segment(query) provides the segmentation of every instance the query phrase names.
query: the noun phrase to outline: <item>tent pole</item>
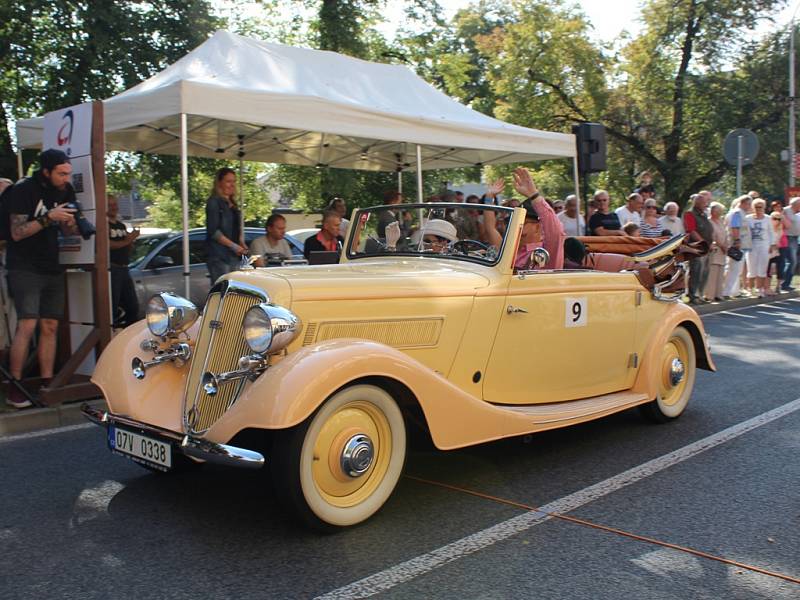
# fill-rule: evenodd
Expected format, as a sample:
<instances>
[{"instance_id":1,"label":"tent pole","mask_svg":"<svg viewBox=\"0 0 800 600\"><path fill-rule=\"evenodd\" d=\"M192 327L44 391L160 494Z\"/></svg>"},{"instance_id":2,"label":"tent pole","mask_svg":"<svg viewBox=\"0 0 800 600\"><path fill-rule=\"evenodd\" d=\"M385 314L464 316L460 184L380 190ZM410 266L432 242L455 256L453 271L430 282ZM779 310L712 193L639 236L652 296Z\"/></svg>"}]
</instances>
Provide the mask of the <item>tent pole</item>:
<instances>
[{"instance_id":1,"label":"tent pole","mask_svg":"<svg viewBox=\"0 0 800 600\"><path fill-rule=\"evenodd\" d=\"M188 225L189 217L188 194L188 157L187 124L187 117L186 113L180 113L180 142L181 164L181 190L183 242L182 246L184 286L185 298L190 299L190 277L189 254L189 240Z\"/></svg>"},{"instance_id":2,"label":"tent pole","mask_svg":"<svg viewBox=\"0 0 800 600\"><path fill-rule=\"evenodd\" d=\"M417 175L417 199L419 203L423 203L423 189L422 166L422 154L421 145L417 144L416 147Z\"/></svg>"},{"instance_id":3,"label":"tent pole","mask_svg":"<svg viewBox=\"0 0 800 600\"><path fill-rule=\"evenodd\" d=\"M16 155L17 159L18 178L21 179L24 177L23 165L22 150L21 148L18 148Z\"/></svg>"},{"instance_id":4,"label":"tent pole","mask_svg":"<svg viewBox=\"0 0 800 600\"><path fill-rule=\"evenodd\" d=\"M579 181L579 168L577 155L573 157L573 169L574 185L576 200L578 214L577 219L578 227L580 224L580 215L581 199ZM584 203L584 222L588 227L588 195ZM583 235L589 235L584 230ZM588 190L584 190L584 194L588 192Z\"/></svg>"},{"instance_id":5,"label":"tent pole","mask_svg":"<svg viewBox=\"0 0 800 600\"><path fill-rule=\"evenodd\" d=\"M244 215L244 176L244 160L240 156L239 163L239 198L240 220L240 229L243 239L244 237L245 218Z\"/></svg>"},{"instance_id":6,"label":"tent pole","mask_svg":"<svg viewBox=\"0 0 800 600\"><path fill-rule=\"evenodd\" d=\"M402 171L398 169L397 174L397 188L398 194L402 194Z\"/></svg>"},{"instance_id":7,"label":"tent pole","mask_svg":"<svg viewBox=\"0 0 800 600\"><path fill-rule=\"evenodd\" d=\"M244 148L244 140L245 136L241 134L238 135L239 148L238 152L239 164L239 199L240 221L240 229L242 240L245 237L244 232L245 223L244 210L245 207L244 202L244 157L245 153ZM235 242L239 243L238 240Z\"/></svg>"}]
</instances>

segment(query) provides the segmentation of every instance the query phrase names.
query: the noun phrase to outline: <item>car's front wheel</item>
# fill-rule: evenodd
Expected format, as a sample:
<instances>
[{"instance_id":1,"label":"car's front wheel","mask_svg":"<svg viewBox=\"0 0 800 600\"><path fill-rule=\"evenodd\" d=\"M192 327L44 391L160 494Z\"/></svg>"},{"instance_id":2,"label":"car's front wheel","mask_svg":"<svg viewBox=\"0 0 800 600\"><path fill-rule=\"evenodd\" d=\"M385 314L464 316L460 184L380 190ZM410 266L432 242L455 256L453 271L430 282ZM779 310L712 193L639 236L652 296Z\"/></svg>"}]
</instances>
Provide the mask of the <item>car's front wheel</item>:
<instances>
[{"instance_id":1,"label":"car's front wheel","mask_svg":"<svg viewBox=\"0 0 800 600\"><path fill-rule=\"evenodd\" d=\"M274 441L271 466L274 491L288 508L308 524L319 530L330 531L366 520L384 504L397 484L404 465L406 448L406 433L403 415L392 396L379 386L359 384L342 389L331 397L308 419L294 428L278 432Z\"/></svg>"},{"instance_id":2,"label":"car's front wheel","mask_svg":"<svg viewBox=\"0 0 800 600\"><path fill-rule=\"evenodd\" d=\"M696 355L693 341L688 331L682 327L677 327L666 341L658 358L657 376L658 380L658 390L656 398L652 401L641 406L641 411L648 419L660 423L664 423L676 418L682 414L686 407L692 392L696 373Z\"/></svg>"}]
</instances>

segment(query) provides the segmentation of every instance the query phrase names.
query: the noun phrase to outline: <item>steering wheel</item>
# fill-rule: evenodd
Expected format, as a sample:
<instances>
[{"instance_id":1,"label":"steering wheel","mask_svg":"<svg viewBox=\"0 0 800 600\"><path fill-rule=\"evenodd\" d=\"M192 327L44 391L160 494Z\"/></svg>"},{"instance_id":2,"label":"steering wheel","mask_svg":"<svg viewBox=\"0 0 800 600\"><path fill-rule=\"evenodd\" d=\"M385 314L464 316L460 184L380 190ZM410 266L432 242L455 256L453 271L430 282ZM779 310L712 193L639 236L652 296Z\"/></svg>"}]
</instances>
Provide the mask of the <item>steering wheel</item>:
<instances>
[{"instance_id":1,"label":"steering wheel","mask_svg":"<svg viewBox=\"0 0 800 600\"><path fill-rule=\"evenodd\" d=\"M452 246L453 250L460 252L467 255L472 251L481 251L485 252L489 250L489 246L479 241L471 239L465 239L455 242ZM471 246L472 250L469 250Z\"/></svg>"}]
</instances>

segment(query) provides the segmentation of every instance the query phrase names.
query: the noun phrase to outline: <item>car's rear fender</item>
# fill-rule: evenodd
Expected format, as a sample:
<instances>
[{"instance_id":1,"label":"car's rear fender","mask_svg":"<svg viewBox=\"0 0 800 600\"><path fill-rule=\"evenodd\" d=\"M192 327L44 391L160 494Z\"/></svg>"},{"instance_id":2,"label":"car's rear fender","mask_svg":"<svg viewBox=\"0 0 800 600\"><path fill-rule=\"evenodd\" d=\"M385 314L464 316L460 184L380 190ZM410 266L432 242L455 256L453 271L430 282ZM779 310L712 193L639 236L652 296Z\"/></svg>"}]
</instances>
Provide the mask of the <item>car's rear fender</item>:
<instances>
[{"instance_id":1,"label":"car's rear fender","mask_svg":"<svg viewBox=\"0 0 800 600\"><path fill-rule=\"evenodd\" d=\"M652 334L643 354L641 364L632 391L646 393L648 398L655 398L657 393L659 377L658 370L660 366L659 357L665 344L676 327L684 327L690 334L694 343L696 358L696 367L705 370L716 371L707 343L705 331L702 322L695 311L681 303L673 303L659 320L659 324Z\"/></svg>"}]
</instances>

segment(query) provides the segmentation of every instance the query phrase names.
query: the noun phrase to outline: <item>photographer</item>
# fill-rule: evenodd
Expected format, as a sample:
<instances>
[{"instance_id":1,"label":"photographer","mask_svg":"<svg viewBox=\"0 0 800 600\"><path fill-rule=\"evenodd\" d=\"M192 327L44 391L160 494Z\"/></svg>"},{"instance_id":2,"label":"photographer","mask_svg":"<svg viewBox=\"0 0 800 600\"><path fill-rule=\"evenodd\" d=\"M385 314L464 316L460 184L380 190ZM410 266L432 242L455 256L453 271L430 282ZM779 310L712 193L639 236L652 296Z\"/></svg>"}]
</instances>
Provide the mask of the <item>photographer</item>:
<instances>
[{"instance_id":1,"label":"photographer","mask_svg":"<svg viewBox=\"0 0 800 600\"><path fill-rule=\"evenodd\" d=\"M42 382L45 387L53 375L58 321L64 317L65 290L63 269L59 262L58 236L60 227L68 234L74 233L76 211L65 205L75 201L75 193L70 182L72 168L66 153L50 148L40 154L39 160L41 169L13 186L3 208L9 215L9 234L7 257L8 281L18 317L17 328L10 348L10 373L15 380L20 380L31 340L38 322L40 327L37 351ZM9 385L7 404L16 408L25 408L31 404L14 385Z\"/></svg>"}]
</instances>

